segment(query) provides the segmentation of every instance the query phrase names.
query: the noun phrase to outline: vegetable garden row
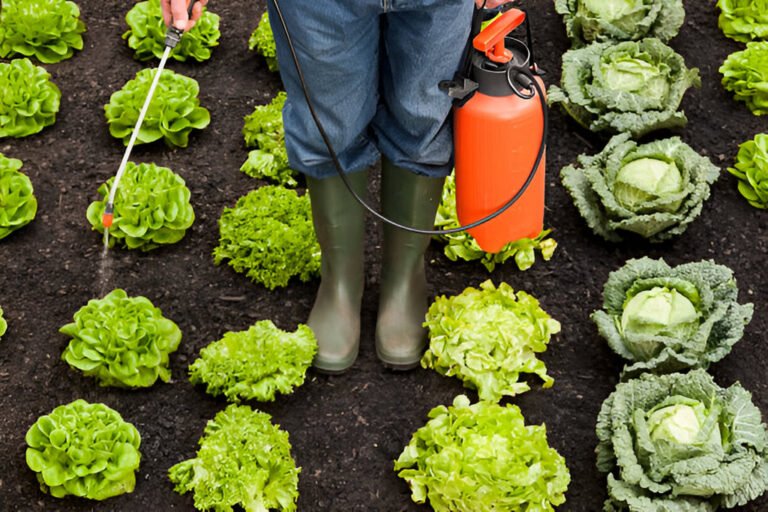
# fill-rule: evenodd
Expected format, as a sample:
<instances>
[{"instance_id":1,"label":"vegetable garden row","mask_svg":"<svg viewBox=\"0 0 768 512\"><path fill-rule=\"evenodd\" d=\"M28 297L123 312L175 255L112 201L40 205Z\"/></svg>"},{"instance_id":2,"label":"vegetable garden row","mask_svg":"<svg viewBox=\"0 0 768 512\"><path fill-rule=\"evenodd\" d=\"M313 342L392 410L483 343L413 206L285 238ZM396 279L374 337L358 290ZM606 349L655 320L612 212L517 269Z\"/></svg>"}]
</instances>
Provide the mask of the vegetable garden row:
<instances>
[{"instance_id":1,"label":"vegetable garden row","mask_svg":"<svg viewBox=\"0 0 768 512\"><path fill-rule=\"evenodd\" d=\"M767 408L764 350L768 188L768 74L768 7L761 0L722 0L705 8L672 0L597 1L559 0L530 6L547 75L554 125L549 147L548 226L536 239L515 241L496 254L485 254L468 234L441 236L428 255L435 299L425 320L431 340L421 370L400 375L380 368L372 349L378 243L372 223L361 361L345 376L326 377L309 370L317 346L306 319L319 272L320 252L312 227L309 198L285 154L277 62L263 4L216 2L174 51L175 61L164 74L137 143L142 144L118 191L108 251L101 252L102 214L122 146L128 142L164 44L159 0L135 3L82 1L53 1L5 0L0 11L0 302L0 407L0 442L11 469L0 481L0 510L171 510L296 510L553 510L763 510L768 486L768 436L761 412ZM456 227L455 184L448 179L436 220L438 227Z\"/></svg>"}]
</instances>

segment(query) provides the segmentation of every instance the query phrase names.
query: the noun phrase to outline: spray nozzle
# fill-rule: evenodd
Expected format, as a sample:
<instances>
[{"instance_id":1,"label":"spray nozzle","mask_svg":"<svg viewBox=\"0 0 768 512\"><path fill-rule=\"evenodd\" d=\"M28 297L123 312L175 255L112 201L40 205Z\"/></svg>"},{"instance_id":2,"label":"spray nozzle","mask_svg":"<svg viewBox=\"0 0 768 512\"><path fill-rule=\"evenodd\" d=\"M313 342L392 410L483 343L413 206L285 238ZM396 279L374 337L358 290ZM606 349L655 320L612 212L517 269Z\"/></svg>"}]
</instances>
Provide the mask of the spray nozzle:
<instances>
[{"instance_id":1,"label":"spray nozzle","mask_svg":"<svg viewBox=\"0 0 768 512\"><path fill-rule=\"evenodd\" d=\"M105 208L105 210L102 216L102 224L105 229L111 228L114 218L114 206L112 202L108 202Z\"/></svg>"},{"instance_id":2,"label":"spray nozzle","mask_svg":"<svg viewBox=\"0 0 768 512\"><path fill-rule=\"evenodd\" d=\"M184 33L183 29L179 29L172 25L168 29L166 33L165 42L165 46L172 49L179 43ZM191 19L193 8L197 0L191 0L187 8L188 16Z\"/></svg>"}]
</instances>

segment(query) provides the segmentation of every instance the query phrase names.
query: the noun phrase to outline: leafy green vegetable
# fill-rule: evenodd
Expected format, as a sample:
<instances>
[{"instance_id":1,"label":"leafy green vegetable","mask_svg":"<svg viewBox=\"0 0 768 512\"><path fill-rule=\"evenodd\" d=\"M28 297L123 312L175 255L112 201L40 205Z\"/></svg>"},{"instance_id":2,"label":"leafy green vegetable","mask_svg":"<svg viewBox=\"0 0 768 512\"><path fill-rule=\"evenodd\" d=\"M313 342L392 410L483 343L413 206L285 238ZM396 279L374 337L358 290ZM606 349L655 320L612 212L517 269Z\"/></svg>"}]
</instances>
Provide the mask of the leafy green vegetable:
<instances>
[{"instance_id":1,"label":"leafy green vegetable","mask_svg":"<svg viewBox=\"0 0 768 512\"><path fill-rule=\"evenodd\" d=\"M699 69L688 69L682 56L657 39L649 38L637 42L629 41L616 44L610 43L594 43L584 48L571 50L565 53L563 57L561 88L556 86L549 87L549 105L561 104L565 111L581 125L592 131L610 130L618 133L628 132L637 137L659 129L682 127L688 122L685 115L677 110L687 89L700 86Z\"/></svg>"},{"instance_id":2,"label":"leafy green vegetable","mask_svg":"<svg viewBox=\"0 0 768 512\"><path fill-rule=\"evenodd\" d=\"M428 500L434 512L503 511L553 511L555 506L564 503L570 476L564 458L548 445L545 426L525 426L520 409L514 405L501 406L497 404L481 402L471 405L466 395L458 395L450 407L438 406L431 410L427 424L415 432L410 442L395 463L395 470L410 485L413 501L422 504Z\"/></svg>"},{"instance_id":3,"label":"leafy green vegetable","mask_svg":"<svg viewBox=\"0 0 768 512\"><path fill-rule=\"evenodd\" d=\"M557 242L548 236L551 230L544 230L534 239L524 238L507 244L497 253L487 253L481 248L470 234L464 231L451 234L438 235L435 238L446 243L444 253L452 262L461 259L467 261L479 260L489 272L493 271L497 264L502 264L513 257L518 269L525 271L535 263L535 250L539 250L544 260L549 262L557 246ZM460 226L456 211L455 178L453 174L446 178L442 194L442 199L437 211L435 223L435 228L446 230Z\"/></svg>"},{"instance_id":4,"label":"leafy green vegetable","mask_svg":"<svg viewBox=\"0 0 768 512\"><path fill-rule=\"evenodd\" d=\"M726 60L719 70L723 76L722 83L727 90L735 93L735 100L744 101L753 114L758 115L768 114L768 41L747 43L747 50L732 53Z\"/></svg>"},{"instance_id":5,"label":"leafy green vegetable","mask_svg":"<svg viewBox=\"0 0 768 512\"><path fill-rule=\"evenodd\" d=\"M0 153L0 241L14 231L30 223L35 217L37 210L37 202L30 179L20 171L23 164L21 160L9 158Z\"/></svg>"},{"instance_id":6,"label":"leafy green vegetable","mask_svg":"<svg viewBox=\"0 0 768 512\"><path fill-rule=\"evenodd\" d=\"M507 283L501 283L497 289L489 279L481 284L479 289L469 287L460 294L451 298L438 297L428 310L424 324L429 330L430 344L421 361L423 368L432 368L442 375L459 377L469 389L477 389L481 400L499 401L503 396L513 396L531 389L527 382L518 382L522 373L534 373L543 380L545 389L555 382L548 374L544 362L536 358L536 354L546 351L551 335L560 332L560 324L540 308L539 303L535 298L522 291L516 293Z\"/></svg>"},{"instance_id":7,"label":"leafy green vegetable","mask_svg":"<svg viewBox=\"0 0 768 512\"><path fill-rule=\"evenodd\" d=\"M563 15L567 33L575 46L579 46L593 42L616 42L654 37L665 42L676 36L684 21L685 13L682 0L555 0L555 11Z\"/></svg>"},{"instance_id":8,"label":"leafy green vegetable","mask_svg":"<svg viewBox=\"0 0 768 512\"><path fill-rule=\"evenodd\" d=\"M249 39L249 50L255 50L265 58L270 71L275 72L279 71L279 64L277 58L276 46L271 25L269 21L268 12L265 11L260 19L258 26L251 35Z\"/></svg>"},{"instance_id":9,"label":"leafy green vegetable","mask_svg":"<svg viewBox=\"0 0 768 512\"><path fill-rule=\"evenodd\" d=\"M299 196L295 191L278 186L264 186L240 198L234 208L225 208L219 221L220 237L219 246L214 249L214 259L216 264L229 259L229 264L235 271L246 273L249 278L263 284L270 289L287 286L290 277L297 276L304 282L319 274L320 266L320 248L313 227L310 200L308 195Z\"/></svg>"},{"instance_id":10,"label":"leafy green vegetable","mask_svg":"<svg viewBox=\"0 0 768 512\"><path fill-rule=\"evenodd\" d=\"M6 333L7 329L7 323L5 319L3 317L3 311L1 307L0 310L0 338Z\"/></svg>"},{"instance_id":11,"label":"leafy green vegetable","mask_svg":"<svg viewBox=\"0 0 768 512\"><path fill-rule=\"evenodd\" d=\"M237 402L244 400L274 401L276 393L289 394L297 387L304 383L305 375L317 350L317 342L311 328L300 324L296 332L290 333L280 330L268 319L256 323L246 331L225 333L222 339L212 343L201 350L200 357L190 367L190 379L193 384L206 384L208 393L216 396L224 394L229 401Z\"/></svg>"},{"instance_id":12,"label":"leafy green vegetable","mask_svg":"<svg viewBox=\"0 0 768 512\"><path fill-rule=\"evenodd\" d=\"M96 500L102 500L133 491L135 484L135 472L139 466L141 456L139 449L141 438L135 427L122 419L119 413L103 404L92 404L80 399L69 404L56 407L50 414L42 416L30 427L25 438L28 447L26 451L26 463L36 474L41 490L59 498L70 495Z\"/></svg>"},{"instance_id":13,"label":"leafy green vegetable","mask_svg":"<svg viewBox=\"0 0 768 512\"><path fill-rule=\"evenodd\" d=\"M163 317L161 310L157 308L145 297L129 297L123 289L116 289L102 299L91 300L74 315L74 322L61 327L60 332L72 338L61 357L73 368L81 371L87 376L96 378L102 386L113 386L129 388L150 387L159 379L166 383L170 381L169 354L177 350L182 337L180 329L174 322Z\"/></svg>"},{"instance_id":14,"label":"leafy green vegetable","mask_svg":"<svg viewBox=\"0 0 768 512\"><path fill-rule=\"evenodd\" d=\"M109 247L119 243L127 248L148 251L163 245L172 244L181 240L196 218L190 202L190 192L182 178L170 169L151 164L128 162L115 197L114 208L114 221L110 231ZM87 217L94 230L103 232L102 218L114 178L113 176L97 190L103 199L90 204L87 211Z\"/></svg>"},{"instance_id":15,"label":"leafy green vegetable","mask_svg":"<svg viewBox=\"0 0 768 512\"><path fill-rule=\"evenodd\" d=\"M686 374L656 375L648 374L619 385L603 404L597 423L597 466L600 471L608 474L608 500L605 505L605 511L626 511L713 512L719 508L732 508L743 505L761 495L768 486L768 454L766 450L766 428L762 421L759 409L752 404L751 395L737 383L724 390L703 370L695 370Z\"/></svg>"},{"instance_id":16,"label":"leafy green vegetable","mask_svg":"<svg viewBox=\"0 0 768 512\"><path fill-rule=\"evenodd\" d=\"M724 34L729 37L738 41L747 42L751 40L768 39L768 0L718 0L717 5L721 10L718 23Z\"/></svg>"},{"instance_id":17,"label":"leafy green vegetable","mask_svg":"<svg viewBox=\"0 0 768 512\"><path fill-rule=\"evenodd\" d=\"M738 304L738 289L732 270L707 260L671 267L662 260L643 258L628 261L625 266L611 273L605 285L603 309L595 312L591 316L601 334L615 352L632 363L624 369L624 376L632 376L642 372L667 373L692 368L706 368L712 363L723 359L740 339L753 314L753 304Z\"/></svg>"},{"instance_id":18,"label":"leafy green vegetable","mask_svg":"<svg viewBox=\"0 0 768 512\"><path fill-rule=\"evenodd\" d=\"M699 155L679 138L674 137L639 145L630 139L629 133L613 137L601 153L593 156L585 155L579 156L577 165L568 166L561 171L561 179L582 216L595 233L609 241L618 242L623 240L623 234L634 233L655 242L660 242L682 234L701 211L704 201L709 198L711 185L718 179L720 170L705 157Z\"/></svg>"},{"instance_id":19,"label":"leafy green vegetable","mask_svg":"<svg viewBox=\"0 0 768 512\"><path fill-rule=\"evenodd\" d=\"M753 206L757 208L768 209L768 134L758 134L754 139L741 144L734 167L727 170L739 179L738 188L740 192L749 202Z\"/></svg>"},{"instance_id":20,"label":"leafy green vegetable","mask_svg":"<svg viewBox=\"0 0 768 512\"><path fill-rule=\"evenodd\" d=\"M271 423L271 417L265 413L251 410L248 406L230 405L207 424L204 436L199 440L200 447L195 458L184 461L170 468L169 476L180 495L193 490L195 506L198 510L233 511L232 507L239 506L246 512L265 512L272 510L287 512L295 511L298 494L298 475L300 471L296 466L290 452L289 434Z\"/></svg>"},{"instance_id":21,"label":"leafy green vegetable","mask_svg":"<svg viewBox=\"0 0 768 512\"><path fill-rule=\"evenodd\" d=\"M126 16L126 21L130 29L122 35L122 39L127 39L129 47L135 51L135 58L144 61L154 58L161 59L165 49L165 37L167 29L163 20L160 0L146 0L137 3L129 11ZM170 53L170 57L183 62L190 58L198 62L202 62L210 58L214 47L218 46L220 36L219 25L220 17L204 8L202 16L198 19L193 28L186 32L177 45Z\"/></svg>"},{"instance_id":22,"label":"leafy green vegetable","mask_svg":"<svg viewBox=\"0 0 768 512\"><path fill-rule=\"evenodd\" d=\"M60 104L61 93L57 86L49 80L51 75L43 68L35 65L28 59L14 59L9 63L0 63L0 138L7 137L14 137L19 138L38 133L48 126L54 124Z\"/></svg>"},{"instance_id":23,"label":"leafy green vegetable","mask_svg":"<svg viewBox=\"0 0 768 512\"><path fill-rule=\"evenodd\" d=\"M189 135L193 129L204 129L210 122L210 115L207 109L200 107L198 98L199 88L197 81L169 70L164 70L162 74L135 144L149 143L162 139L171 147L187 147ZM154 77L155 69L145 69L138 72L135 78L126 83L122 89L112 94L109 104L105 105L105 111L111 135L122 140L127 146Z\"/></svg>"},{"instance_id":24,"label":"leafy green vegetable","mask_svg":"<svg viewBox=\"0 0 768 512\"><path fill-rule=\"evenodd\" d=\"M252 177L260 179L267 178L281 185L296 186L295 173L290 167L287 154L282 114L282 110L287 97L285 92L280 92L269 104L255 107L253 113L247 116L242 130L247 147L258 147L258 149L251 151L247 160L241 167L241 171Z\"/></svg>"},{"instance_id":25,"label":"leafy green vegetable","mask_svg":"<svg viewBox=\"0 0 768 512\"><path fill-rule=\"evenodd\" d=\"M73 1L59 0L3 0L0 12L0 58L10 58L21 56L33 57L46 64L55 63L72 57L75 50L83 50L83 40L82 35L86 30L84 23L79 19L80 13L78 6Z\"/></svg>"}]
</instances>

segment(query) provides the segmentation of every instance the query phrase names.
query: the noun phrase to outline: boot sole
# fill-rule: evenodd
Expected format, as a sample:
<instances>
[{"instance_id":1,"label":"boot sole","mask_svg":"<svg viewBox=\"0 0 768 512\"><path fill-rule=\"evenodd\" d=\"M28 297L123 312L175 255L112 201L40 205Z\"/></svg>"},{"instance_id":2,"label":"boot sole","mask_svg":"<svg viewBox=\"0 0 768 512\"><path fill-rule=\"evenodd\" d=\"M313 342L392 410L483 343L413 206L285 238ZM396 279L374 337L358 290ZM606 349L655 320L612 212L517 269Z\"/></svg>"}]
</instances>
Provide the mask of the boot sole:
<instances>
[{"instance_id":1,"label":"boot sole","mask_svg":"<svg viewBox=\"0 0 768 512\"><path fill-rule=\"evenodd\" d=\"M344 373L353 366L358 356L357 350L350 359L341 361L318 361L316 358L312 365L317 372L328 375L339 375Z\"/></svg>"}]
</instances>

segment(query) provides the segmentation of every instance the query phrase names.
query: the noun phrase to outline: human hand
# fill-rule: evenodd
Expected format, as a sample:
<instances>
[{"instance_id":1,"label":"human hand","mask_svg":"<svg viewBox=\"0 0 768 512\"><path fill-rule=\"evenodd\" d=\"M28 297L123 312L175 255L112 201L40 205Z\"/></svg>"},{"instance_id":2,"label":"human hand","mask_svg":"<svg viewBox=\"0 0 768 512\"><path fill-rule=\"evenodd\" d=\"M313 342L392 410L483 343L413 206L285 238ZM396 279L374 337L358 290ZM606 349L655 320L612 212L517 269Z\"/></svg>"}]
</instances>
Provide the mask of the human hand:
<instances>
[{"instance_id":1,"label":"human hand","mask_svg":"<svg viewBox=\"0 0 768 512\"><path fill-rule=\"evenodd\" d=\"M166 26L170 26L172 21L175 27L181 30L187 31L191 29L202 14L203 8L208 2L208 0L198 0L193 9L191 18L189 18L187 10L190 0L161 0L163 18Z\"/></svg>"},{"instance_id":2,"label":"human hand","mask_svg":"<svg viewBox=\"0 0 768 512\"><path fill-rule=\"evenodd\" d=\"M476 6L478 8L493 9L502 5L510 2L515 0L475 0Z\"/></svg>"}]
</instances>

